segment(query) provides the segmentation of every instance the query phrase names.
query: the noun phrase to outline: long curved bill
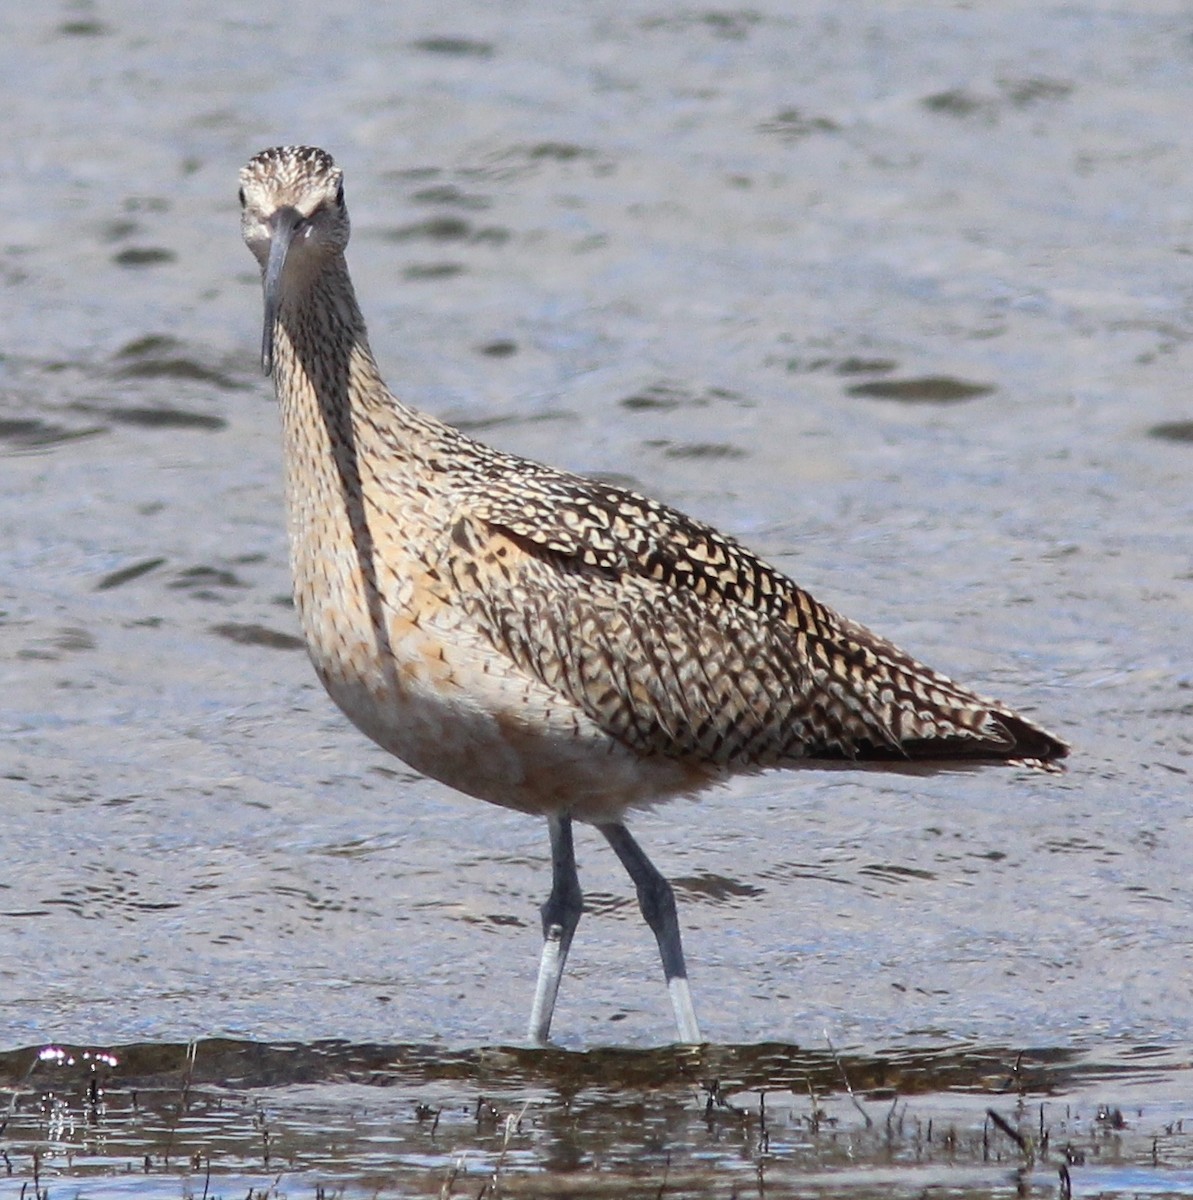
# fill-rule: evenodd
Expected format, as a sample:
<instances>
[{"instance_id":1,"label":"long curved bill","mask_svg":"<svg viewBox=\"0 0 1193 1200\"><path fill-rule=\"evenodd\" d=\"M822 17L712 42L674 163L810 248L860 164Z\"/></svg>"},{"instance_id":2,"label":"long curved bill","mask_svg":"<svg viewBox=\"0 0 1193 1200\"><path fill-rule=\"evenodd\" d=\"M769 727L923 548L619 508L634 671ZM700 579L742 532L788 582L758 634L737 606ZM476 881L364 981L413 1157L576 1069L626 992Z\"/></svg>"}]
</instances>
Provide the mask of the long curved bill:
<instances>
[{"instance_id":1,"label":"long curved bill","mask_svg":"<svg viewBox=\"0 0 1193 1200\"><path fill-rule=\"evenodd\" d=\"M274 336L281 291L281 282L287 256L295 234L303 219L299 211L289 205L277 210L270 219L271 232L269 253L263 276L264 308L264 323L262 345L262 370L267 377L272 374L274 355Z\"/></svg>"}]
</instances>

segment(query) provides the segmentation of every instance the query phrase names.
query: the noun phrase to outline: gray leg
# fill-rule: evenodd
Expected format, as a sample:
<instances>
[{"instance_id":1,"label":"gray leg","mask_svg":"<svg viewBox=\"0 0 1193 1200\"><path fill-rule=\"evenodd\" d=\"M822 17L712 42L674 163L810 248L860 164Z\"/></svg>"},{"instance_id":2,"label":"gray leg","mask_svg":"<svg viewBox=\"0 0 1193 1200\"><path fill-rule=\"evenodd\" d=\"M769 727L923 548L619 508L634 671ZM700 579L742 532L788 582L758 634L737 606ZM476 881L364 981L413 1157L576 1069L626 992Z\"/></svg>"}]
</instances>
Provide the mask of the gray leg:
<instances>
[{"instance_id":1,"label":"gray leg","mask_svg":"<svg viewBox=\"0 0 1193 1200\"><path fill-rule=\"evenodd\" d=\"M544 943L535 995L529 1024L528 1039L533 1044L541 1045L547 1042L558 990L571 943L583 909L583 900L578 878L574 854L571 819L565 816L553 816L548 818L552 855L553 881L551 893L541 909Z\"/></svg>"},{"instance_id":2,"label":"gray leg","mask_svg":"<svg viewBox=\"0 0 1193 1200\"><path fill-rule=\"evenodd\" d=\"M702 1041L690 994L673 891L669 883L654 866L623 824L611 823L597 826L616 853L635 884L642 913L656 937L681 1043L698 1044Z\"/></svg>"}]
</instances>

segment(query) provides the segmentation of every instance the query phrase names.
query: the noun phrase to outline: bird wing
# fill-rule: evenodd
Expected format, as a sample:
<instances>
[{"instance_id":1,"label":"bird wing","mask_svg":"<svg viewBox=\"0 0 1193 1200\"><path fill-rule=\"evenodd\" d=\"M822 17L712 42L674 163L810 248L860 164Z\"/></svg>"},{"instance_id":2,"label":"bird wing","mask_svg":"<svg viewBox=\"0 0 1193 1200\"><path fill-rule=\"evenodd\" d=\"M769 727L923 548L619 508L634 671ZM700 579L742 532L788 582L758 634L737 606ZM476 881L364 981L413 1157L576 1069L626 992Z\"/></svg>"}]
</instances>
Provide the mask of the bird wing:
<instances>
[{"instance_id":1,"label":"bird wing","mask_svg":"<svg viewBox=\"0 0 1193 1200\"><path fill-rule=\"evenodd\" d=\"M447 563L469 612L497 647L555 691L565 695L610 735L640 751L730 768L757 768L807 759L1049 757L1024 734L1039 731L997 702L984 700L818 602L739 543L665 505L624 490L543 469L530 475L523 464L515 487L508 487L494 474L460 507Z\"/></svg>"}]
</instances>

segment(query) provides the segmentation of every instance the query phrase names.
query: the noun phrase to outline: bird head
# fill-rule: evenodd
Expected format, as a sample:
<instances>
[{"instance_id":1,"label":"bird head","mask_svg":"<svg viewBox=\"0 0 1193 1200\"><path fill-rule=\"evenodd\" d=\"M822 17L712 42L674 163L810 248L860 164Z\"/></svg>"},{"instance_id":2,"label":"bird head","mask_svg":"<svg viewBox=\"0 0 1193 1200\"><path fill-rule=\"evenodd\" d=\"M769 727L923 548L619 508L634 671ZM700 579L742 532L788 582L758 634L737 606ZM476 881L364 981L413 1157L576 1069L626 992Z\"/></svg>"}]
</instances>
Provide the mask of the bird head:
<instances>
[{"instance_id":1,"label":"bird head","mask_svg":"<svg viewBox=\"0 0 1193 1200\"><path fill-rule=\"evenodd\" d=\"M283 294L290 288L300 288L321 269L329 257L342 254L349 240L350 224L344 201L342 172L327 152L306 145L269 148L255 155L240 172L240 194L243 238L261 266L264 292L264 325L261 364L266 375L272 373L274 329Z\"/></svg>"}]
</instances>

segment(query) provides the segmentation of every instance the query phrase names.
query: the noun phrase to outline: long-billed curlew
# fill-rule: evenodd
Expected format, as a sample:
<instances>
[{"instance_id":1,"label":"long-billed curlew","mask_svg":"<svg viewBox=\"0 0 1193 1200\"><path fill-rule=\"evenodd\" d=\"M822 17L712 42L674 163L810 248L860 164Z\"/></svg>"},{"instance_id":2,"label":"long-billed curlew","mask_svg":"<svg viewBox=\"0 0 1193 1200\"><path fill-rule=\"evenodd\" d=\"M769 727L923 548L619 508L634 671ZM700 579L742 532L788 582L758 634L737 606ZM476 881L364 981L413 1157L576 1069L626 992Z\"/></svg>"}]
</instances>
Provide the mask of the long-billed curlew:
<instances>
[{"instance_id":1,"label":"long-billed curlew","mask_svg":"<svg viewBox=\"0 0 1193 1200\"><path fill-rule=\"evenodd\" d=\"M635 883L642 913L656 936L681 1042L701 1041L687 979L673 892L622 823L627 811L706 787L732 774L803 765L1005 762L1044 768L1065 757L1069 747L1034 723L925 667L885 640L824 606L734 540L656 501L492 449L396 400L380 378L344 258L350 232L340 170L326 152L308 146L261 151L241 171L242 230L262 269L264 294L263 368L273 375L282 418L290 548L297 610L314 667L332 698L364 733L417 770L474 797L548 819L554 883L542 910L544 944L529 1026L531 1041L546 1041L564 964L583 907L570 829L573 818L596 825Z\"/></svg>"}]
</instances>

